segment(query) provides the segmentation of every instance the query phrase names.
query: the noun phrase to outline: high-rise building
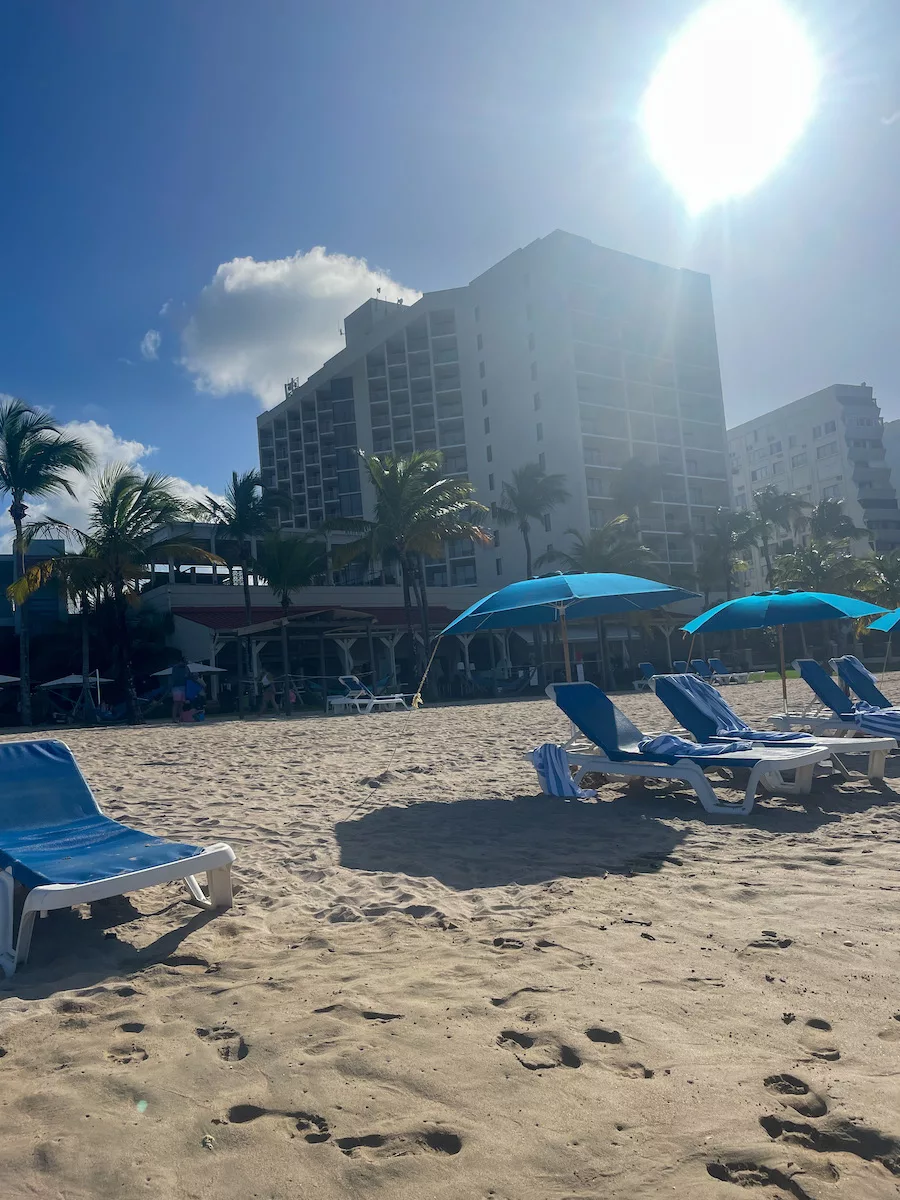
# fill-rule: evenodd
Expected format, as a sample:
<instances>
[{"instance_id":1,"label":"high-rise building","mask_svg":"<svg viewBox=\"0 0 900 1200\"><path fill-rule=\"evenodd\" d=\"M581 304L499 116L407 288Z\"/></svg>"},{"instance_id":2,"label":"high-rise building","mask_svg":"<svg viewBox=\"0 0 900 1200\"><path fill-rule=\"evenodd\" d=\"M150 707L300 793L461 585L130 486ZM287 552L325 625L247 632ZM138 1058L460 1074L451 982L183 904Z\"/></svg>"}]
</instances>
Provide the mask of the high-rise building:
<instances>
[{"instance_id":1,"label":"high-rise building","mask_svg":"<svg viewBox=\"0 0 900 1200\"><path fill-rule=\"evenodd\" d=\"M612 494L620 468L633 457L662 470L659 500L641 508L641 530L658 563L678 576L692 571L696 541L719 505L729 504L724 416L709 276L648 261L594 245L586 239L557 230L508 256L464 287L428 293L410 306L370 299L345 320L346 346L307 381L286 383L284 402L258 417L260 460L264 484L290 492L294 508L283 518L287 527L305 531L334 516L371 515L371 499L358 463L357 448L401 455L416 449L440 448L446 471L470 478L478 499L494 510L484 523L496 532L493 547L475 548L468 541L448 544L445 559L428 564L427 579L433 585L479 584L483 591L523 577L525 558L521 534L495 520L504 482L524 463L539 462L548 472L564 474L570 498L530 533L535 555L567 547L569 528L586 534L618 513Z\"/></svg>"},{"instance_id":2,"label":"high-rise building","mask_svg":"<svg viewBox=\"0 0 900 1200\"><path fill-rule=\"evenodd\" d=\"M857 527L869 529L870 538L861 537L852 542L855 553L868 553L870 541L879 552L900 547L900 516L898 500L886 454L880 410L871 386L836 384L764 414L727 431L735 507L752 508L754 493L771 484L781 491L796 493L814 505L829 496L843 501L843 511ZM765 587L765 566L758 551L753 551L753 561L746 580L749 591ZM797 539L784 534L780 550L791 550ZM808 541L808 534L799 534L799 541Z\"/></svg>"}]
</instances>

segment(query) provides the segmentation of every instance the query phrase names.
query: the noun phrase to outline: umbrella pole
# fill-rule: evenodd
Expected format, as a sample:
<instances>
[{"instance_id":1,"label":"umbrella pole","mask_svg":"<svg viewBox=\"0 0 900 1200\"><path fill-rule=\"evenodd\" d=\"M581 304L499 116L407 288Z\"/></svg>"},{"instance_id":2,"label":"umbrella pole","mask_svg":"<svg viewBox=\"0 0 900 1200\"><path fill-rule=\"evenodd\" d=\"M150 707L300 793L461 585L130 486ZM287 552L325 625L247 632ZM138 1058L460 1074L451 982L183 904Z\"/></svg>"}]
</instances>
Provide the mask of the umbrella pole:
<instances>
[{"instance_id":1,"label":"umbrella pole","mask_svg":"<svg viewBox=\"0 0 900 1200\"><path fill-rule=\"evenodd\" d=\"M783 626L778 626L778 633L780 660L780 667L783 698L783 711L787 714L787 698L786 677L785 658L784 647Z\"/></svg>"},{"instance_id":2,"label":"umbrella pole","mask_svg":"<svg viewBox=\"0 0 900 1200\"><path fill-rule=\"evenodd\" d=\"M563 651L566 682L568 683L572 682L566 619L565 615L565 611L562 607L559 609L560 621L560 628Z\"/></svg>"},{"instance_id":3,"label":"umbrella pole","mask_svg":"<svg viewBox=\"0 0 900 1200\"><path fill-rule=\"evenodd\" d=\"M891 640L892 634L889 633L887 644L885 657L882 671L881 682L883 684L887 668L890 650Z\"/></svg>"},{"instance_id":4,"label":"umbrella pole","mask_svg":"<svg viewBox=\"0 0 900 1200\"><path fill-rule=\"evenodd\" d=\"M689 671L690 671L692 657L695 635L692 633L691 637L687 659Z\"/></svg>"}]
</instances>

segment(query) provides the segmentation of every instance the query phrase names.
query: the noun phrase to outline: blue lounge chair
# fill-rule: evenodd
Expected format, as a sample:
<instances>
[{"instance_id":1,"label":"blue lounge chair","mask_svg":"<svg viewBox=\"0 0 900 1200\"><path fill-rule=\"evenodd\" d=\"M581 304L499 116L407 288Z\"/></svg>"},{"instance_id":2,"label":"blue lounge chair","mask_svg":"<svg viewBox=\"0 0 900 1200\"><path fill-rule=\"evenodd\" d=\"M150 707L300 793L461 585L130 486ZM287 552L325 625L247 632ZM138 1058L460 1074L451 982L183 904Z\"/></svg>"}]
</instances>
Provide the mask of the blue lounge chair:
<instances>
[{"instance_id":1,"label":"blue lounge chair","mask_svg":"<svg viewBox=\"0 0 900 1200\"><path fill-rule=\"evenodd\" d=\"M641 672L641 678L637 679L633 681L633 687L635 691L649 690L651 686L651 682L657 673L653 663L645 661L638 663L638 667Z\"/></svg>"},{"instance_id":2,"label":"blue lounge chair","mask_svg":"<svg viewBox=\"0 0 900 1200\"><path fill-rule=\"evenodd\" d=\"M673 660L673 671L676 673L689 673L690 669L686 660Z\"/></svg>"},{"instance_id":3,"label":"blue lounge chair","mask_svg":"<svg viewBox=\"0 0 900 1200\"><path fill-rule=\"evenodd\" d=\"M690 675L671 675L658 678L655 682L656 695L680 724L700 742L740 739L759 745L780 745L807 746L816 743L828 747L833 765L847 778L851 773L838 756L838 752L851 752L868 755L867 774L871 781L883 780L886 756L898 746L893 738L883 737L855 740L851 747L846 738L814 736L807 733L792 731L755 730L738 716L718 691L706 682Z\"/></svg>"},{"instance_id":4,"label":"blue lounge chair","mask_svg":"<svg viewBox=\"0 0 900 1200\"><path fill-rule=\"evenodd\" d=\"M712 682L715 684L720 683L739 683L746 684L749 679L749 672L738 672L730 671L721 660L722 659L710 657L708 661L713 674Z\"/></svg>"},{"instance_id":5,"label":"blue lounge chair","mask_svg":"<svg viewBox=\"0 0 900 1200\"><path fill-rule=\"evenodd\" d=\"M860 700L876 708L891 709L897 708L880 690L876 677L866 669L856 656L846 655L839 658L831 660L831 664L845 685L858 696Z\"/></svg>"},{"instance_id":6,"label":"blue lounge chair","mask_svg":"<svg viewBox=\"0 0 900 1200\"><path fill-rule=\"evenodd\" d=\"M557 704L592 746L585 752L572 739L565 747L571 763L577 767L574 783L578 784L588 771L618 776L680 779L690 785L707 811L716 813L747 814L752 810L757 786L761 783L769 789L802 794L809 792L816 763L829 756L828 748L817 744L802 747L746 748L747 743L693 745L671 737L648 739L613 703L599 688L589 683L551 685L548 689ZM750 771L744 801L738 804L722 801L713 790L703 770L721 768ZM795 772L794 781L786 782L781 775L786 770Z\"/></svg>"},{"instance_id":7,"label":"blue lounge chair","mask_svg":"<svg viewBox=\"0 0 900 1200\"><path fill-rule=\"evenodd\" d=\"M690 661L690 666L696 675L705 680L711 680L713 677L713 673L706 661L702 659L696 658Z\"/></svg>"},{"instance_id":8,"label":"blue lounge chair","mask_svg":"<svg viewBox=\"0 0 900 1200\"><path fill-rule=\"evenodd\" d=\"M855 705L815 659L798 659L793 663L821 706L819 713L808 712L781 714L770 717L770 724L780 729L805 728L817 735L833 730L856 734L862 732L878 736L900 738L900 710L875 708L861 701Z\"/></svg>"},{"instance_id":9,"label":"blue lounge chair","mask_svg":"<svg viewBox=\"0 0 900 1200\"><path fill-rule=\"evenodd\" d=\"M146 834L104 816L68 747L60 741L39 740L0 744L0 777L4 781L0 799L0 967L9 976L27 959L36 915L135 891L164 882L183 879L196 903L207 908L230 908L232 901L230 874L235 855L229 846L220 842L203 849ZM14 883L29 889L22 911L17 939L14 932ZM195 875L206 872L209 894L203 893Z\"/></svg>"}]
</instances>

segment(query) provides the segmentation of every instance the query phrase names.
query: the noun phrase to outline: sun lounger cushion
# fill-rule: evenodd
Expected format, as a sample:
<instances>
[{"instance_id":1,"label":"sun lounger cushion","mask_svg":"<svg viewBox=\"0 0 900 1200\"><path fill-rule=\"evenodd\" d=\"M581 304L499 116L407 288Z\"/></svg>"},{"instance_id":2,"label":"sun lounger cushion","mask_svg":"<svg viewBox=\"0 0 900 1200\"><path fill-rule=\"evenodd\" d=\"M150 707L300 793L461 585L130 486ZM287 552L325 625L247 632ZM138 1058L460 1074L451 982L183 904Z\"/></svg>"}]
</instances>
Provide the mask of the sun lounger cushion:
<instances>
[{"instance_id":1,"label":"sun lounger cushion","mask_svg":"<svg viewBox=\"0 0 900 1200\"><path fill-rule=\"evenodd\" d=\"M67 746L51 740L0 744L0 868L10 868L15 879L29 888L50 884L83 884L192 857L202 852L197 846L170 842L128 827L103 815Z\"/></svg>"},{"instance_id":2,"label":"sun lounger cushion","mask_svg":"<svg viewBox=\"0 0 900 1200\"><path fill-rule=\"evenodd\" d=\"M756 743L774 744L812 741L810 735L800 732L755 731L740 717L714 687L693 675L683 674L667 676L656 681L656 694L672 714L699 742L713 737L724 738L749 739Z\"/></svg>"}]
</instances>

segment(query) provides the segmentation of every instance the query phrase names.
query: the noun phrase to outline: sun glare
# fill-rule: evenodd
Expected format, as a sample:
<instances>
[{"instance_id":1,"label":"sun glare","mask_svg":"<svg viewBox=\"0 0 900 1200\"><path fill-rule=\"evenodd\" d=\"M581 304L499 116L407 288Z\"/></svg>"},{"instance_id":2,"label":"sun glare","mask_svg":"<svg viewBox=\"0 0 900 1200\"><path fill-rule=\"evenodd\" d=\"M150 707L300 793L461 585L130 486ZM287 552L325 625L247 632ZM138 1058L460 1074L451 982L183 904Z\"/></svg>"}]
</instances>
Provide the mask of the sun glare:
<instances>
[{"instance_id":1,"label":"sun glare","mask_svg":"<svg viewBox=\"0 0 900 1200\"><path fill-rule=\"evenodd\" d=\"M641 120L654 162L695 214L719 202L748 192L760 184L785 158L802 133L814 109L819 79L817 57L801 23L780 0L712 0L689 20L665 54L644 95Z\"/></svg>"}]
</instances>

